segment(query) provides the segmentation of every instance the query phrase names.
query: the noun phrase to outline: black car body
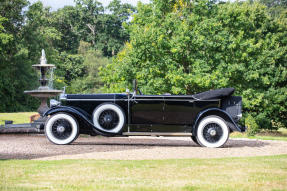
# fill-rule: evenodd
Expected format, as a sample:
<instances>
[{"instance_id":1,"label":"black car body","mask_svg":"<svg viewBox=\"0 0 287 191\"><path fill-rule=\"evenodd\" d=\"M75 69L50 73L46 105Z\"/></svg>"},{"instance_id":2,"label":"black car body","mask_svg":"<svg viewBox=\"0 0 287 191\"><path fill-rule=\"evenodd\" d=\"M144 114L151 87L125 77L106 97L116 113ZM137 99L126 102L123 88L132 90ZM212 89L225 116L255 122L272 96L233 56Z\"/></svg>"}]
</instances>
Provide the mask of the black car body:
<instances>
[{"instance_id":1,"label":"black car body","mask_svg":"<svg viewBox=\"0 0 287 191\"><path fill-rule=\"evenodd\" d=\"M225 88L223 89L213 90L192 95L139 95L135 93L91 94L62 94L60 97L61 103L54 102L49 110L43 115L51 117L58 114L54 121L49 123L50 119L46 122L45 129L46 134L50 141L57 144L68 144L75 140L79 134L99 135L108 136L131 136L135 135L139 136L143 135L164 136L190 136L197 143L203 146L214 147L222 146L227 140L222 140L220 144L217 142L224 136L234 131L245 132L245 127L238 126L238 122L241 117L242 98L238 96L232 96L234 88ZM77 129L74 138L67 141L58 141L67 139L74 129ZM206 126L200 128L200 134L197 130L202 120ZM70 116L71 118L65 122L65 116ZM77 124L75 128L72 124ZM206 144L202 143L207 140ZM228 127L228 132L225 131Z\"/></svg>"}]
</instances>

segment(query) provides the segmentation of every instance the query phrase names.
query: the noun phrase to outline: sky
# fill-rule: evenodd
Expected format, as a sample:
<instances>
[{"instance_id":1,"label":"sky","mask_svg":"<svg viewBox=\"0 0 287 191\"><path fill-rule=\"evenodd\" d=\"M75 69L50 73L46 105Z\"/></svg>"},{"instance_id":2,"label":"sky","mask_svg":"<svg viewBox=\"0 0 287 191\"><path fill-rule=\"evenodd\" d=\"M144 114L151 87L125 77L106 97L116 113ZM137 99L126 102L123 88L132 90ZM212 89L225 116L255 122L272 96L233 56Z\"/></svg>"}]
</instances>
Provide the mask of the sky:
<instances>
[{"instance_id":1,"label":"sky","mask_svg":"<svg viewBox=\"0 0 287 191\"><path fill-rule=\"evenodd\" d=\"M65 6L66 5L75 5L74 0L40 0L45 6L49 6L53 9L51 10L56 10ZM143 3L149 3L149 0L121 0L122 3L128 3L134 6L136 6L138 1L141 1ZM112 0L97 0L103 4L103 6L107 6ZM35 2L40 1L38 0L29 0L29 1L31 4Z\"/></svg>"}]
</instances>

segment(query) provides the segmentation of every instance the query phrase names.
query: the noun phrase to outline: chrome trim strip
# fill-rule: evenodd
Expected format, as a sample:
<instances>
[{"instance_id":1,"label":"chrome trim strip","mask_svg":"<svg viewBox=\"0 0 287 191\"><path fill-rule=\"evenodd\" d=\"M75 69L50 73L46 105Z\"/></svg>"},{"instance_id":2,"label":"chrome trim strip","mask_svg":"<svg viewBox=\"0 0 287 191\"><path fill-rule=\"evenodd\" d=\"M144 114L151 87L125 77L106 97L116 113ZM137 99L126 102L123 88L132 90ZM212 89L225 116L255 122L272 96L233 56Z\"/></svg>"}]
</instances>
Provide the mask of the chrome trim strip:
<instances>
[{"instance_id":1,"label":"chrome trim strip","mask_svg":"<svg viewBox=\"0 0 287 191\"><path fill-rule=\"evenodd\" d=\"M114 98L108 99L71 99L63 98L60 100L75 101L112 101L110 100L115 101L190 101L188 102L193 101L191 102L198 101L220 101L218 100L198 100L182 99L169 99L171 100L167 99L112 99Z\"/></svg>"},{"instance_id":2,"label":"chrome trim strip","mask_svg":"<svg viewBox=\"0 0 287 191\"><path fill-rule=\"evenodd\" d=\"M64 100L71 101L118 101L116 100L125 101L129 100L127 99L116 99L113 98L109 99L66 99Z\"/></svg>"},{"instance_id":3,"label":"chrome trim strip","mask_svg":"<svg viewBox=\"0 0 287 191\"><path fill-rule=\"evenodd\" d=\"M136 95L133 97L188 97L193 98L193 95Z\"/></svg>"},{"instance_id":4,"label":"chrome trim strip","mask_svg":"<svg viewBox=\"0 0 287 191\"><path fill-rule=\"evenodd\" d=\"M123 132L122 135L131 136L192 136L192 133L185 133L169 132Z\"/></svg>"}]
</instances>

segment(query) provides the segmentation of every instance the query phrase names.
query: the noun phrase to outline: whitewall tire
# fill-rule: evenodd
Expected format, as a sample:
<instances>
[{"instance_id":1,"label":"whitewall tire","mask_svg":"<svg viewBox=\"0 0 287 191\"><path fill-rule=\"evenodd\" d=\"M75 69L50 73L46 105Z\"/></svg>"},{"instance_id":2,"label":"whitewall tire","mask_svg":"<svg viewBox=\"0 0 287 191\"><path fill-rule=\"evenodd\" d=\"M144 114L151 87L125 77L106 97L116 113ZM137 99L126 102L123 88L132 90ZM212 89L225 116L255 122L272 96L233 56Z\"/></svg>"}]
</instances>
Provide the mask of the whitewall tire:
<instances>
[{"instance_id":1,"label":"whitewall tire","mask_svg":"<svg viewBox=\"0 0 287 191\"><path fill-rule=\"evenodd\" d=\"M115 104L109 103L99 105L94 111L93 114L93 123L96 128L105 132L112 133L120 133L125 124L125 117L124 113L120 107Z\"/></svg>"},{"instance_id":2,"label":"whitewall tire","mask_svg":"<svg viewBox=\"0 0 287 191\"><path fill-rule=\"evenodd\" d=\"M229 137L229 127L228 127L223 119L217 116L207 116L201 120L197 128L196 135L197 140L198 142L201 146L214 148L221 147L225 144Z\"/></svg>"},{"instance_id":3,"label":"whitewall tire","mask_svg":"<svg viewBox=\"0 0 287 191\"><path fill-rule=\"evenodd\" d=\"M55 144L62 145L69 144L71 143L78 137L79 133L79 126L75 118L68 114L64 113L57 113L59 114L52 115L48 120L45 125L45 134L49 141L50 141Z\"/></svg>"}]
</instances>

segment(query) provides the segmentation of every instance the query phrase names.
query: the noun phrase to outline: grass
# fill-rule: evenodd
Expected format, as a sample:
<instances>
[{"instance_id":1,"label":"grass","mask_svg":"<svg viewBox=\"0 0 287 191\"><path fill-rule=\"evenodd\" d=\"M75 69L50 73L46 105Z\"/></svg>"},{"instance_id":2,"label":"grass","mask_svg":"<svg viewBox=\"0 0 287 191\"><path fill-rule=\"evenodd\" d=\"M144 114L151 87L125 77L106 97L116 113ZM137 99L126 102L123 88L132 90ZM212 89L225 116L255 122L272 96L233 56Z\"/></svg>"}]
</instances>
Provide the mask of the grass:
<instances>
[{"instance_id":1,"label":"grass","mask_svg":"<svg viewBox=\"0 0 287 191\"><path fill-rule=\"evenodd\" d=\"M5 120L13 120L14 125L15 124L24 123L29 123L30 121L30 115L31 117L33 115L38 113L34 112L20 112L18 113L0 113L0 125L4 124L5 122Z\"/></svg>"},{"instance_id":2,"label":"grass","mask_svg":"<svg viewBox=\"0 0 287 191\"><path fill-rule=\"evenodd\" d=\"M233 132L235 133L230 134L230 137L233 138L248 138L253 139L270 140L276 140L287 141L287 129L285 128L281 128L277 130L279 131L263 131L259 133L254 136L247 136L247 134L245 133Z\"/></svg>"},{"instance_id":3,"label":"grass","mask_svg":"<svg viewBox=\"0 0 287 191\"><path fill-rule=\"evenodd\" d=\"M25 190L63 190L67 191L78 190L165 190L226 190L287 190L287 155L280 155L278 156L237 158L211 159L189 159L167 160L144 160L140 161L118 160L71 160L49 161L13 160L0 160L0 190Z\"/></svg>"}]
</instances>

